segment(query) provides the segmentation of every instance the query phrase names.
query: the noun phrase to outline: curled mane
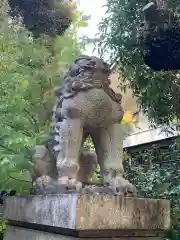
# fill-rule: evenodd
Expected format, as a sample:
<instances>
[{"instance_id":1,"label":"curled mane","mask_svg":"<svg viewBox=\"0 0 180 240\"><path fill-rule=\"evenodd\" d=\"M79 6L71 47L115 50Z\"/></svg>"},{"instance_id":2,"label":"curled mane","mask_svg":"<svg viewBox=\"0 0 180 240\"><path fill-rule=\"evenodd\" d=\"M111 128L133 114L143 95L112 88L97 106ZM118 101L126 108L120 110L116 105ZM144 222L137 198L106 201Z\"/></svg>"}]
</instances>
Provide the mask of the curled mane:
<instances>
[{"instance_id":1,"label":"curled mane","mask_svg":"<svg viewBox=\"0 0 180 240\"><path fill-rule=\"evenodd\" d=\"M108 64L101 59L93 56L81 55L74 62L69 69L65 75L61 84L60 88L56 90L56 96L59 98L61 95L64 99L65 98L73 97L77 92L90 89L93 88L101 88L104 84L109 86L110 85L109 76L111 72L110 68L109 68ZM95 80L94 73L98 71L103 72L104 76L104 77L98 81Z\"/></svg>"}]
</instances>

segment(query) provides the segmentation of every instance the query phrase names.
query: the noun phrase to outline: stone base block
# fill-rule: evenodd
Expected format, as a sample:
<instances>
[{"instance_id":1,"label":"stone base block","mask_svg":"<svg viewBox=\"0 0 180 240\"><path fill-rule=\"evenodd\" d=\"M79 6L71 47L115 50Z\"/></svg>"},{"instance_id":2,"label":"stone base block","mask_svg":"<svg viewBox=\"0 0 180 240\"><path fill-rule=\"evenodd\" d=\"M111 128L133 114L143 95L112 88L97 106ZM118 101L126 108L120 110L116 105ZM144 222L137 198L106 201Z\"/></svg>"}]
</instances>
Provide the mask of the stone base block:
<instances>
[{"instance_id":1,"label":"stone base block","mask_svg":"<svg viewBox=\"0 0 180 240\"><path fill-rule=\"evenodd\" d=\"M162 238L160 237L117 237L110 237L106 238L106 237L101 238L97 237L91 238L86 238L75 237L64 235L57 234L41 231L30 229L13 226L8 226L7 230L5 234L4 240L97 240L101 239L106 240L147 240L162 240Z\"/></svg>"},{"instance_id":2,"label":"stone base block","mask_svg":"<svg viewBox=\"0 0 180 240\"><path fill-rule=\"evenodd\" d=\"M8 226L8 227L5 234L4 240L73 240L71 239L76 240L80 238L69 237L71 236L65 236L57 234L49 233L41 231L39 231L31 229L22 228L14 226Z\"/></svg>"},{"instance_id":3,"label":"stone base block","mask_svg":"<svg viewBox=\"0 0 180 240\"><path fill-rule=\"evenodd\" d=\"M29 239L43 240L50 239L54 240L59 239L92 239L122 239L120 240L130 239L139 240L158 239L170 226L170 206L169 201L165 200L136 198L125 198L117 196L101 195L95 195L61 194L59 195L31 196L20 197L16 196L12 197L7 197L5 201L5 218L9 220L9 225L4 240L19 239L24 240ZM32 233L33 238L29 237Z\"/></svg>"}]
</instances>

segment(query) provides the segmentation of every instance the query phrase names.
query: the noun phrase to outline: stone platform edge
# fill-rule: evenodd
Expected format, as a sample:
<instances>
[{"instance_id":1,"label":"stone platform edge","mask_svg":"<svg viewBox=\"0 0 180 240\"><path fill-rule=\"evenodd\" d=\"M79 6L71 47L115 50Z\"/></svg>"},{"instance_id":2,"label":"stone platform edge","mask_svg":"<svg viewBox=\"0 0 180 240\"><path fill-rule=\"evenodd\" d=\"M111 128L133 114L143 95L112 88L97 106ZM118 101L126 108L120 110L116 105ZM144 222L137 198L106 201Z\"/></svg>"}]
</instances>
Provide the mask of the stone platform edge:
<instances>
[{"instance_id":1,"label":"stone platform edge","mask_svg":"<svg viewBox=\"0 0 180 240\"><path fill-rule=\"evenodd\" d=\"M169 229L170 225L170 202L167 200L138 198L125 198L117 196L104 195L70 194L57 194L59 195L19 196L7 197L5 200L5 206L4 217L8 220L10 225L15 225L20 227L24 227L39 230L66 234L66 231L70 232L76 236L80 234L88 236L96 236L101 233L106 237L107 235L114 236L125 235L150 236L155 236L160 233Z\"/></svg>"}]
</instances>

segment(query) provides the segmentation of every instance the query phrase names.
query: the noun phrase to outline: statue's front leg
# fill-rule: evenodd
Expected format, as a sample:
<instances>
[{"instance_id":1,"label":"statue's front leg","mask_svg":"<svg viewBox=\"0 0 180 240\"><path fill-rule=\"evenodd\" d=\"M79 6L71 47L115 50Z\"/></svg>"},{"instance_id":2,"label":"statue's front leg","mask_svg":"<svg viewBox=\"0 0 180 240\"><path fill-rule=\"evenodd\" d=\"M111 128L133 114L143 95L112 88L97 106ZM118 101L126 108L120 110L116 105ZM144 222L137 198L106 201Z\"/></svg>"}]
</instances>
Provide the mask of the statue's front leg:
<instances>
[{"instance_id":1,"label":"statue's front leg","mask_svg":"<svg viewBox=\"0 0 180 240\"><path fill-rule=\"evenodd\" d=\"M81 184L77 182L77 174L79 170L79 152L81 144L82 139L83 129L82 123L80 119L65 119L61 122L60 126L59 133L56 137L56 141L58 141L58 145L56 145L54 150L58 152L57 157L57 162L56 162L58 173L58 184L64 186L68 189L77 188L81 188Z\"/></svg>"},{"instance_id":2,"label":"statue's front leg","mask_svg":"<svg viewBox=\"0 0 180 240\"><path fill-rule=\"evenodd\" d=\"M123 174L124 176L123 159L123 140L124 138L122 129L120 124L112 124L105 128L101 128L94 134L93 135L93 140L95 144L96 149L101 171L103 178L103 182L104 184L109 186L109 187L113 192L115 194L127 196L131 195L131 196L136 194L136 190L134 186L127 180L124 179Z\"/></svg>"}]
</instances>

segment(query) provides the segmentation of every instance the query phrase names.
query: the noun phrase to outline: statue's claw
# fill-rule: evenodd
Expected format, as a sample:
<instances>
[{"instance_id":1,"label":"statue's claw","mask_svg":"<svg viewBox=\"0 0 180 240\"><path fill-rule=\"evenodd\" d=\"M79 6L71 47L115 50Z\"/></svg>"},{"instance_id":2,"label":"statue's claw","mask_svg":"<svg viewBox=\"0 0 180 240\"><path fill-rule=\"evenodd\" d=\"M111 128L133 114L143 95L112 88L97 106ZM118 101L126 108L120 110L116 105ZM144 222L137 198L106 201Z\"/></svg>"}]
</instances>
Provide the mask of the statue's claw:
<instances>
[{"instance_id":1,"label":"statue's claw","mask_svg":"<svg viewBox=\"0 0 180 240\"><path fill-rule=\"evenodd\" d=\"M36 192L36 194L47 194L66 193L76 193L81 191L82 187L82 183L77 181L75 180L77 179L68 179L68 177L62 177L57 180L57 181L49 177L49 176L44 175L40 177L36 179L36 180L33 184L33 186Z\"/></svg>"},{"instance_id":2,"label":"statue's claw","mask_svg":"<svg viewBox=\"0 0 180 240\"><path fill-rule=\"evenodd\" d=\"M43 194L50 191L51 192L53 191L52 187L53 187L55 180L50 177L46 175L42 175L42 176L37 178L35 182L33 184L33 188L35 189L36 195L37 193L39 194Z\"/></svg>"},{"instance_id":3,"label":"statue's claw","mask_svg":"<svg viewBox=\"0 0 180 240\"><path fill-rule=\"evenodd\" d=\"M58 185L60 186L64 186L64 187L67 191L72 190L74 190L76 192L80 192L82 188L82 183L73 178L71 179L70 179L67 177L62 177L58 179Z\"/></svg>"},{"instance_id":4,"label":"statue's claw","mask_svg":"<svg viewBox=\"0 0 180 240\"><path fill-rule=\"evenodd\" d=\"M123 173L122 169L117 170L113 169L108 169L110 170L106 170L103 176L103 181L104 185L106 185L109 190L110 191L114 194L117 195L129 197L131 196L135 196L137 195L137 191L135 187L127 180L122 177Z\"/></svg>"},{"instance_id":5,"label":"statue's claw","mask_svg":"<svg viewBox=\"0 0 180 240\"><path fill-rule=\"evenodd\" d=\"M134 186L127 180L122 177L117 177L108 182L109 185L109 188L112 190L115 195L117 195L129 197L135 196L137 195L137 191L135 187L136 186Z\"/></svg>"}]
</instances>

